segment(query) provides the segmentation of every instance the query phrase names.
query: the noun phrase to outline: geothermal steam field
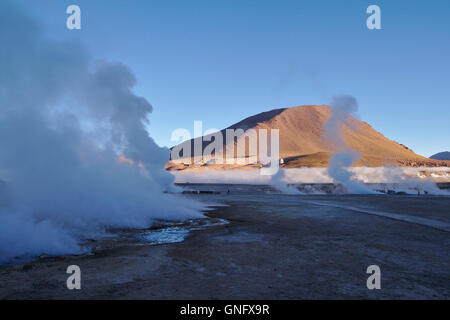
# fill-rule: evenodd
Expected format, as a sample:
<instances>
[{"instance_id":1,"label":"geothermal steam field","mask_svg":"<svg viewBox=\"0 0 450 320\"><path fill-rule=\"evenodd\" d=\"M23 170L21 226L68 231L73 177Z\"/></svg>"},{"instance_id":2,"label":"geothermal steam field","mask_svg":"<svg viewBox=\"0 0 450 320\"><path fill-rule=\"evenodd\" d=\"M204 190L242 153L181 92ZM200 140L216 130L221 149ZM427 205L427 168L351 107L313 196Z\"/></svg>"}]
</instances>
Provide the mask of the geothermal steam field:
<instances>
[{"instance_id":1,"label":"geothermal steam field","mask_svg":"<svg viewBox=\"0 0 450 320\"><path fill-rule=\"evenodd\" d=\"M207 207L204 218L172 223L161 221L149 229L133 230L122 229L114 231L109 238L85 244L91 249L90 254L54 256L44 256L36 260L11 266L5 266L0 269L0 298L79 298L200 299L324 299L347 298L414 299L421 298L448 299L450 295L449 246L450 219L448 213L450 198L443 196L378 194L374 195L285 195L268 186L188 184L182 186L185 191L183 197L204 203ZM75 264L83 270L83 289L78 292L67 290L64 284L66 280L65 267ZM382 270L382 290L366 290L366 267L377 264Z\"/></svg>"},{"instance_id":2,"label":"geothermal steam field","mask_svg":"<svg viewBox=\"0 0 450 320\"><path fill-rule=\"evenodd\" d=\"M314 1L258 1L258 6L240 1L82 1L50 1L0 0L0 299L450 299L450 159L447 150L449 138L448 42L448 1L409 5L387 3L382 8L359 1L315 5ZM390 18L381 29L381 16ZM194 122L193 135L187 128Z\"/></svg>"}]
</instances>

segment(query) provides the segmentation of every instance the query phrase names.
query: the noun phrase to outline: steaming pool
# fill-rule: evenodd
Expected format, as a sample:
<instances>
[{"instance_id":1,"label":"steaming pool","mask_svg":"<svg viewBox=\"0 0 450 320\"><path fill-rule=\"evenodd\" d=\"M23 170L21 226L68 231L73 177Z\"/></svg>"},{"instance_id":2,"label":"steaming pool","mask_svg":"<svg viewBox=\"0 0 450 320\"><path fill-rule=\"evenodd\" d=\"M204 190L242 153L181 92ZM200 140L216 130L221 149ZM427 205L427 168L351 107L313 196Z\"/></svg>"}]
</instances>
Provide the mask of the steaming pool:
<instances>
[{"instance_id":1,"label":"steaming pool","mask_svg":"<svg viewBox=\"0 0 450 320\"><path fill-rule=\"evenodd\" d=\"M193 231L203 230L210 227L219 226L225 225L229 223L227 220L218 218L207 218L201 219L195 219L189 220L183 223L176 223L170 226L159 228L153 230L147 231L139 236L145 244L155 245L172 243L176 243L184 241L187 236Z\"/></svg>"}]
</instances>

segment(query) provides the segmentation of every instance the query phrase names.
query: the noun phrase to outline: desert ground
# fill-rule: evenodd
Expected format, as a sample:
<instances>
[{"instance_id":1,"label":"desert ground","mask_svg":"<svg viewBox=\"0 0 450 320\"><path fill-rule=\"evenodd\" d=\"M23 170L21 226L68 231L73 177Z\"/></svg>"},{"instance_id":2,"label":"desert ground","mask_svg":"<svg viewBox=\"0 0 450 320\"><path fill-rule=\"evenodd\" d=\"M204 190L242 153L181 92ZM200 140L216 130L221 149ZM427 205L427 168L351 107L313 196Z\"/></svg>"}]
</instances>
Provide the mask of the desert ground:
<instances>
[{"instance_id":1,"label":"desert ground","mask_svg":"<svg viewBox=\"0 0 450 320\"><path fill-rule=\"evenodd\" d=\"M206 213L211 224L203 228L192 228L182 242L154 244L141 236L159 229L133 231L127 230L117 231L117 237L96 244L96 249L90 254L75 256L45 257L18 265L0 267L0 299L450 299L450 198L434 196L358 195L289 195L271 194L242 187L224 188L220 194L189 194L183 195L211 204L211 210ZM80 266L82 274L82 290L68 290L66 286L66 268L74 264ZM366 285L368 265L378 265L381 269L381 290L368 290Z\"/></svg>"}]
</instances>

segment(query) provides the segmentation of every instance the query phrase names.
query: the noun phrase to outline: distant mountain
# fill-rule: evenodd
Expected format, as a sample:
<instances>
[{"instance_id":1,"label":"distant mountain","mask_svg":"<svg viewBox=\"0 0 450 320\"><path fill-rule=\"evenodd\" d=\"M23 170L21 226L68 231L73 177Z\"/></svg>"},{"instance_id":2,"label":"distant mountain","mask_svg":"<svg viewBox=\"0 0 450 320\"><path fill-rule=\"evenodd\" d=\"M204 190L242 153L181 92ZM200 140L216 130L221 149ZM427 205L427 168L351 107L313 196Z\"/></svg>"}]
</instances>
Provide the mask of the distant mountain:
<instances>
[{"instance_id":1,"label":"distant mountain","mask_svg":"<svg viewBox=\"0 0 450 320\"><path fill-rule=\"evenodd\" d=\"M245 130L252 129L257 131L261 129L279 129L280 155L284 167L327 167L329 158L333 153L333 145L323 137L323 127L331 114L331 107L324 105L309 105L289 108L276 109L249 117L227 128L232 129L241 128ZM347 145L359 151L363 157L354 165L361 165L373 167L389 165L414 166L450 166L450 162L432 160L417 154L407 147L387 138L375 130L367 123L350 116L344 123L342 127L342 133ZM166 167L170 170L183 170L189 168L227 169L239 167L238 165L214 164L197 164L185 165L171 162ZM190 142L192 150L194 150L194 138ZM203 141L203 149L210 143ZM221 131L225 138L225 129ZM252 157L247 152L245 157ZM210 137L204 140L211 141ZM226 146L224 141L224 151Z\"/></svg>"},{"instance_id":2,"label":"distant mountain","mask_svg":"<svg viewBox=\"0 0 450 320\"><path fill-rule=\"evenodd\" d=\"M450 153L449 151L446 151L442 152L435 154L431 156L430 155L430 159L441 160L450 160Z\"/></svg>"}]
</instances>

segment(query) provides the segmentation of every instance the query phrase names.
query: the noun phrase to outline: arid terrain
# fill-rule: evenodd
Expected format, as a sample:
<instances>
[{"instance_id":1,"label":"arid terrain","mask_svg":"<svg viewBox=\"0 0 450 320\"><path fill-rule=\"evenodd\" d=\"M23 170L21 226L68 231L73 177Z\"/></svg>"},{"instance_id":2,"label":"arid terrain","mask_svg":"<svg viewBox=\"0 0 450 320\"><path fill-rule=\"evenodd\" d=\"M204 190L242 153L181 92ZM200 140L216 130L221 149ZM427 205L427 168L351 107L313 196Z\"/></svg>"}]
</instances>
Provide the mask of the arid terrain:
<instances>
[{"instance_id":1,"label":"arid terrain","mask_svg":"<svg viewBox=\"0 0 450 320\"><path fill-rule=\"evenodd\" d=\"M0 267L0 299L317 299L450 299L450 274L449 265L450 235L449 198L426 196L339 196L333 195L311 196L294 196L265 193L258 189L245 189L234 187L230 193L185 195L209 203L215 203L215 209L207 214L212 219L225 219L228 223L190 231L184 241L154 245L134 236L145 231L123 231L118 238L104 242L91 254L75 256L49 257L19 265ZM80 266L82 273L82 290L67 290L66 285L66 268L73 264ZM381 269L381 290L368 290L366 286L366 270L369 265L378 265Z\"/></svg>"},{"instance_id":2,"label":"arid terrain","mask_svg":"<svg viewBox=\"0 0 450 320\"><path fill-rule=\"evenodd\" d=\"M308 167L326 167L335 147L324 135L323 127L331 115L331 107L324 105L308 105L289 108L276 109L247 118L221 131L224 140L226 136L225 131L227 129L241 129L246 130L253 129L257 132L262 129L267 129L270 136L270 129L279 129L280 159L283 159L281 166L289 168ZM450 161L430 159L415 153L406 146L387 138L373 128L367 123L359 120L350 115L344 123L342 129L342 134L347 145L361 153L361 159L353 164L357 166L380 167L380 166L393 165L417 167L425 166L430 167L443 167L450 166ZM205 158L197 164L193 158L186 158L183 164L171 162L165 167L170 170L212 169L216 170L225 169L262 167L257 163L243 165L239 164L217 164ZM210 135L203 137L203 151L213 139ZM183 144L189 145L193 153L195 143L193 139ZM224 141L222 155L226 160L226 144L231 142ZM250 159L256 155L251 155L247 145L245 156ZM238 145L239 138L233 144ZM182 148L181 144L173 148ZM184 155L182 150L180 156ZM239 139L247 139L243 137Z\"/></svg>"}]
</instances>

